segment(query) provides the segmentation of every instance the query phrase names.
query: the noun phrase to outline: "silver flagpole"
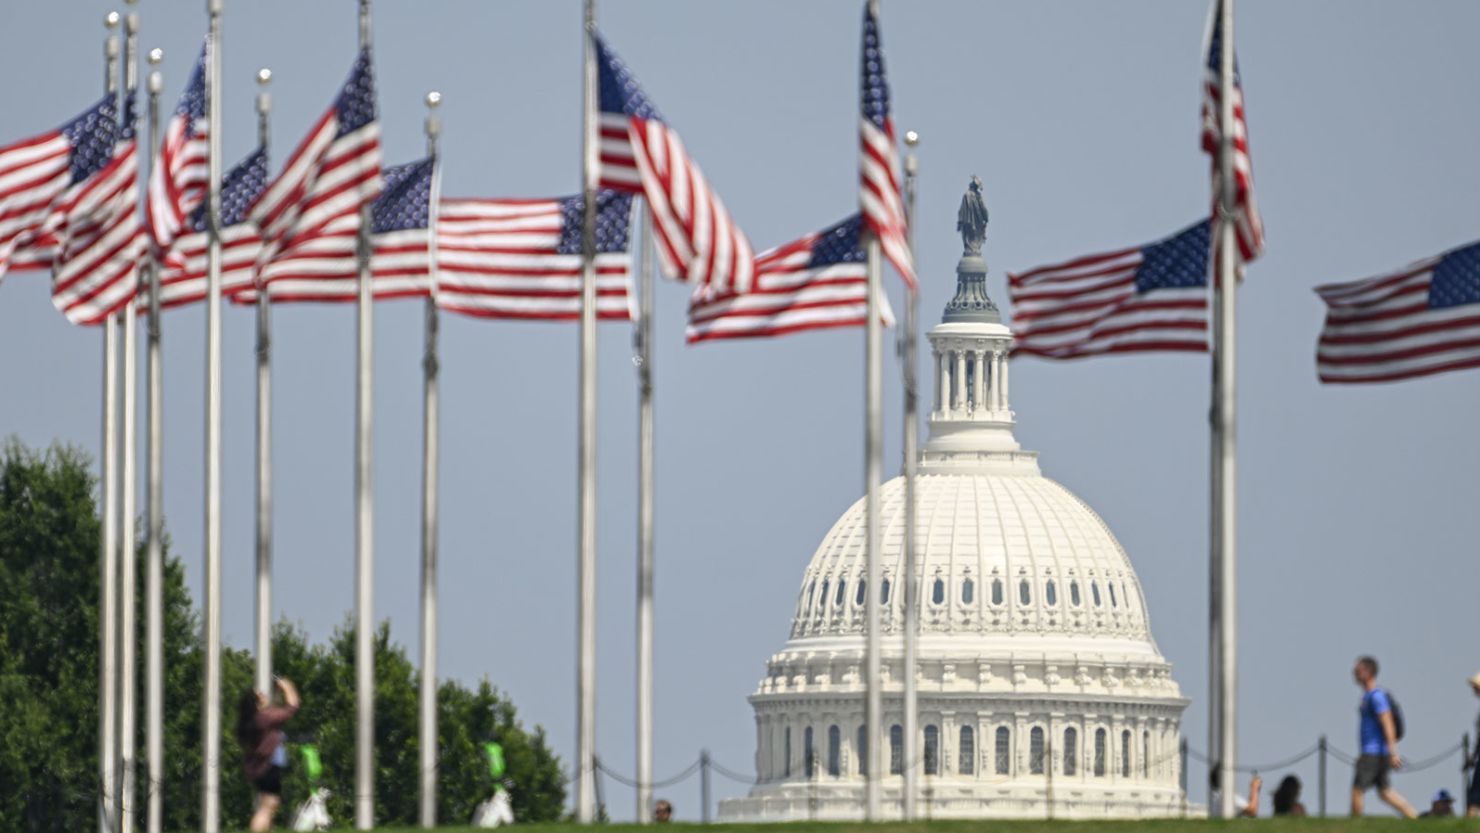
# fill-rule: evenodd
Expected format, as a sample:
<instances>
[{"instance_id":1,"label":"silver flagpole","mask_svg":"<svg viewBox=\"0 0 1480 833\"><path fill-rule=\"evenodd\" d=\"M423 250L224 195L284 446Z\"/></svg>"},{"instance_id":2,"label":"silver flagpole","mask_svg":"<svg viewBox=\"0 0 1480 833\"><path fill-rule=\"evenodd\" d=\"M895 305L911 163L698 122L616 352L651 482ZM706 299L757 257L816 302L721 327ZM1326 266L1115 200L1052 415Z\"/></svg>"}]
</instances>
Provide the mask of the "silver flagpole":
<instances>
[{"instance_id":1,"label":"silver flagpole","mask_svg":"<svg viewBox=\"0 0 1480 833\"><path fill-rule=\"evenodd\" d=\"M904 577L895 583L903 590L904 631L903 672L903 818L907 821L915 819L918 791L918 773L916 759L916 736L918 721L916 666L917 662L918 623L916 563L916 508L915 499L918 435L917 345L918 339L917 317L918 291L910 291L906 293L904 321L899 343L902 362L904 413L903 461L905 488ZM904 193L908 240L912 253L914 249L918 162L914 149L920 139L916 131L906 131L905 143L910 149L904 160Z\"/></svg>"},{"instance_id":2,"label":"silver flagpole","mask_svg":"<svg viewBox=\"0 0 1480 833\"><path fill-rule=\"evenodd\" d=\"M222 162L221 23L224 0L206 0L209 17L208 62L205 85L208 109L207 286L207 317L206 360L207 374L205 490L205 525L204 674L202 735L203 751L202 833L218 833L220 826L220 755L222 703L221 518L222 417L222 301L221 280L222 250L220 227Z\"/></svg>"},{"instance_id":3,"label":"silver flagpole","mask_svg":"<svg viewBox=\"0 0 1480 833\"><path fill-rule=\"evenodd\" d=\"M426 97L428 112L425 124L428 157L432 160L433 177L428 209L428 296L425 306L425 333L423 427L423 480L422 513L420 733L420 823L423 828L434 828L437 822L437 773L438 747L437 714L437 591L439 444L439 318L437 301L438 275L437 223L439 196L439 140L441 125L435 111L441 101L441 93L432 90Z\"/></svg>"},{"instance_id":4,"label":"silver flagpole","mask_svg":"<svg viewBox=\"0 0 1480 833\"><path fill-rule=\"evenodd\" d=\"M595 53L595 0L585 0L583 35L583 149L582 287L580 325L578 470L578 679L576 819L584 825L595 820L594 769L595 755L596 637L596 450L597 433L596 338L597 313L595 254L596 196L599 173L597 126L597 77Z\"/></svg>"},{"instance_id":5,"label":"silver flagpole","mask_svg":"<svg viewBox=\"0 0 1480 833\"><path fill-rule=\"evenodd\" d=\"M876 234L868 233L866 244L868 302L865 335L865 457L866 515L866 645L865 668L866 689L865 721L867 736L867 772L865 790L865 818L869 821L881 821L882 746L889 738L882 730L881 645L879 592L881 583L879 488L882 472L882 381L881 274L880 245ZM879 13L878 0L869 0L871 15L877 20Z\"/></svg>"},{"instance_id":6,"label":"silver flagpole","mask_svg":"<svg viewBox=\"0 0 1480 833\"><path fill-rule=\"evenodd\" d=\"M356 664L355 824L357 829L366 830L374 826L374 747L373 513L372 451L373 379L373 294L371 264L371 207L368 202L361 207L357 238L358 290L356 433L355 487L356 491ZM367 50L371 45L371 0L359 0L359 47Z\"/></svg>"},{"instance_id":7,"label":"silver flagpole","mask_svg":"<svg viewBox=\"0 0 1480 833\"><path fill-rule=\"evenodd\" d=\"M1221 206L1219 232L1219 274L1215 310L1215 346L1218 356L1218 477L1216 497L1219 583L1220 641L1219 744L1221 814L1230 818L1234 812L1237 729L1236 584L1236 305L1238 254L1235 230L1236 205L1234 175L1234 0L1221 0L1222 49L1220 75L1220 110L1219 185Z\"/></svg>"},{"instance_id":8,"label":"silver flagpole","mask_svg":"<svg viewBox=\"0 0 1480 833\"><path fill-rule=\"evenodd\" d=\"M116 819L117 701L117 536L117 355L118 327L116 318L109 316L104 323L103 378L102 458L100 484L102 495L100 565L101 596L99 610L101 629L100 660L100 711L99 730L100 830L107 833L113 830ZM119 85L118 66L120 43L116 31L121 18L115 10L104 18L108 34L105 41L105 87L108 94L116 94Z\"/></svg>"},{"instance_id":9,"label":"silver flagpole","mask_svg":"<svg viewBox=\"0 0 1480 833\"><path fill-rule=\"evenodd\" d=\"M653 316L655 284L649 261L651 225L639 215L641 227L637 264L641 283L639 317L635 338L637 349L639 400L639 444L637 612L637 819L639 823L651 822L653 765L654 571L654 458L655 446L653 392Z\"/></svg>"},{"instance_id":10,"label":"silver flagpole","mask_svg":"<svg viewBox=\"0 0 1480 833\"><path fill-rule=\"evenodd\" d=\"M270 298L266 287L259 283L256 308L256 499L255 554L256 558L255 639L255 689L268 695L272 695L272 650L271 639L272 617L272 439ZM259 146L265 148L269 146L271 98L266 86L271 82L271 69L261 68L256 74L259 90L256 100Z\"/></svg>"},{"instance_id":11,"label":"silver flagpole","mask_svg":"<svg viewBox=\"0 0 1480 833\"><path fill-rule=\"evenodd\" d=\"M137 276L134 290L120 314L122 335L122 401L119 534L120 567L119 576L119 756L120 762L119 833L133 833L136 809L135 805L137 688L135 665L137 643L136 588L137 557L135 536L137 440L136 421L137 367ZM138 68L137 64L139 15L131 10L125 17L125 39L122 60L124 84L127 95L134 95L138 85ZM138 0L126 0L131 8Z\"/></svg>"},{"instance_id":12,"label":"silver flagpole","mask_svg":"<svg viewBox=\"0 0 1480 833\"><path fill-rule=\"evenodd\" d=\"M161 833L163 805L163 645L162 452L162 380L160 280L159 270L151 255L146 260L149 311L147 334L147 487L148 513L146 568L146 753L148 772L146 808L148 833ZM152 69L147 80L151 172L158 163L161 75L158 69ZM163 51L155 47L148 55L150 66L157 67L163 58Z\"/></svg>"}]
</instances>

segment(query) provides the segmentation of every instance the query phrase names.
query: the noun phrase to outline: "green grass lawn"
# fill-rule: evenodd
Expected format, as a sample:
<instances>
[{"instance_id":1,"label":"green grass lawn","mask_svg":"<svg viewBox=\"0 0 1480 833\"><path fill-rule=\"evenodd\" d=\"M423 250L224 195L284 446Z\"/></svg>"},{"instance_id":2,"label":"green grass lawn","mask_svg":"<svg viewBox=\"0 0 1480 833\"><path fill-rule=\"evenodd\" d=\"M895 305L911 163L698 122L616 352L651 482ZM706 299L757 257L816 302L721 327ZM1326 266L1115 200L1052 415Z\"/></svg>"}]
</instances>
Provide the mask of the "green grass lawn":
<instances>
[{"instance_id":1,"label":"green grass lawn","mask_svg":"<svg viewBox=\"0 0 1480 833\"><path fill-rule=\"evenodd\" d=\"M714 824L672 823L661 828L667 833L851 833L856 830L877 833L1032 833L1123 833L1145 830L1155 833L1205 833L1211 829L1249 825L1273 833L1386 833L1399 830L1410 831L1416 825L1419 830L1480 831L1480 819L1424 819L1413 821L1388 817L1370 817L1361 819L1334 818L1313 819L1105 821L951 821L873 824L826 822L798 822L782 824ZM578 824L525 824L516 827L522 833L581 833L590 829ZM656 828L631 824L607 824L594 827L601 833L652 833ZM417 833L418 828L382 828L376 833ZM447 827L438 829L450 833L476 833L473 828Z\"/></svg>"}]
</instances>

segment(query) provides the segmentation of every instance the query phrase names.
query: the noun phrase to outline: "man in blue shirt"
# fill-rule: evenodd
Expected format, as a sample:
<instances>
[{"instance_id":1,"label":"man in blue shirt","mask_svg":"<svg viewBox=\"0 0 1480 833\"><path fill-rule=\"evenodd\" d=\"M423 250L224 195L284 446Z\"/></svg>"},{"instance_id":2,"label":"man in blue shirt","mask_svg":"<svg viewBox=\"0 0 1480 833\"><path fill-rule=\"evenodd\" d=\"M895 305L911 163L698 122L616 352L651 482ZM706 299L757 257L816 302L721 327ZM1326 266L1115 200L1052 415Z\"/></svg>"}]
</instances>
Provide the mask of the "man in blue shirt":
<instances>
[{"instance_id":1,"label":"man in blue shirt","mask_svg":"<svg viewBox=\"0 0 1480 833\"><path fill-rule=\"evenodd\" d=\"M1386 691L1377 687L1378 664L1374 657L1364 656L1357 660L1353 672L1356 682L1364 691L1359 708L1359 734L1360 756L1356 764L1351 799L1351 815L1355 817L1363 815L1365 791L1375 787L1381 799L1405 817L1414 818L1418 815L1410 804L1390 786L1390 771L1401 768L1402 762L1397 746L1396 725L1390 698Z\"/></svg>"}]
</instances>

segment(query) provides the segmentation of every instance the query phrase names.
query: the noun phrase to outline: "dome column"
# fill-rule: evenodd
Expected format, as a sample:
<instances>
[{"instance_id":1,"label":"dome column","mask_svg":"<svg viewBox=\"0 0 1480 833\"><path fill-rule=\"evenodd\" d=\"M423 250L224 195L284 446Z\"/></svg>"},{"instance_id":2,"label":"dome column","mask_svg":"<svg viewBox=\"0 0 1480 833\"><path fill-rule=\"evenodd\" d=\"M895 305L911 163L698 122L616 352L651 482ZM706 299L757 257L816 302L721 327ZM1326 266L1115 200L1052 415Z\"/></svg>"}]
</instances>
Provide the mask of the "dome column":
<instances>
[{"instance_id":1,"label":"dome column","mask_svg":"<svg viewBox=\"0 0 1480 833\"><path fill-rule=\"evenodd\" d=\"M953 396L953 411L957 416L966 413L966 368L965 351L958 347L954 352L954 362L955 366Z\"/></svg>"},{"instance_id":2,"label":"dome column","mask_svg":"<svg viewBox=\"0 0 1480 833\"><path fill-rule=\"evenodd\" d=\"M990 409L987 404L990 400L988 394L987 376L984 360L988 354L984 351L979 349L972 352L974 393L972 407L973 414L979 418L985 415Z\"/></svg>"}]
</instances>

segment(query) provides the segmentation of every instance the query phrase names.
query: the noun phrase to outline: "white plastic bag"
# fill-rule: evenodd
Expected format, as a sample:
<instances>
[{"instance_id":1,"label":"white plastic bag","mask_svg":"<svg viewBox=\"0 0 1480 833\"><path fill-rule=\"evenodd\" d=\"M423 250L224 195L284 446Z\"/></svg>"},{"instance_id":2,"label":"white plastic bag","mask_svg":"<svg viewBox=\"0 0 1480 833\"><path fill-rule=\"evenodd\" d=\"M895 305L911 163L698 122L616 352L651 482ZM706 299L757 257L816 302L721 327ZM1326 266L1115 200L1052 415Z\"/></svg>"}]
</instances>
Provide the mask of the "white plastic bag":
<instances>
[{"instance_id":1,"label":"white plastic bag","mask_svg":"<svg viewBox=\"0 0 1480 833\"><path fill-rule=\"evenodd\" d=\"M332 821L327 811L326 800L330 794L328 790L320 788L313 791L307 800L301 804L295 815L292 827L293 831L327 831Z\"/></svg>"},{"instance_id":2,"label":"white plastic bag","mask_svg":"<svg viewBox=\"0 0 1480 833\"><path fill-rule=\"evenodd\" d=\"M495 792L493 797L479 804L475 811L472 822L473 826L479 828L493 828L505 825L512 825L515 821L509 796L507 790L500 789Z\"/></svg>"}]
</instances>

